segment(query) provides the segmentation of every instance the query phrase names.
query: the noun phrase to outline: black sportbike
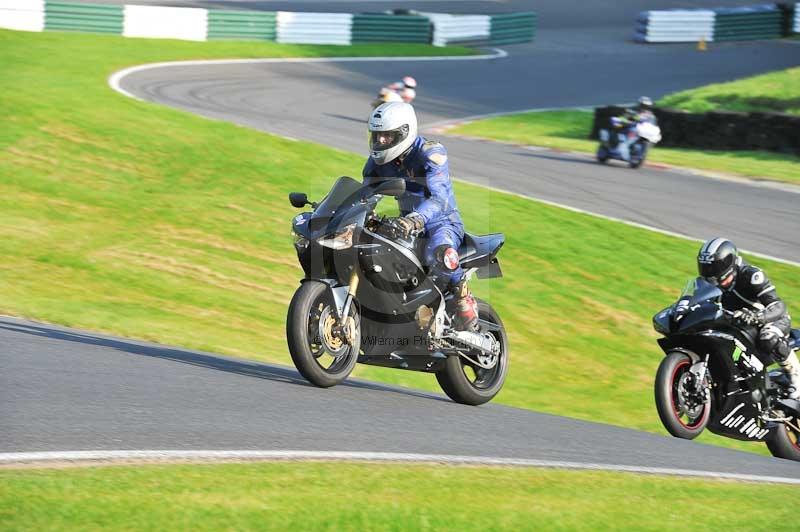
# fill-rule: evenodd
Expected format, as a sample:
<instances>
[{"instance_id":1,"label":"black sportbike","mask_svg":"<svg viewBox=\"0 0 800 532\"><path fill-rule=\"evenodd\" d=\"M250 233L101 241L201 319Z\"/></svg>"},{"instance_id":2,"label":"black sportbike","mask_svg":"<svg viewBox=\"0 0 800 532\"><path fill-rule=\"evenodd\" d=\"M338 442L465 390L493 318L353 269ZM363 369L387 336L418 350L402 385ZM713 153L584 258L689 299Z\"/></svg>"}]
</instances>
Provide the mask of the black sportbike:
<instances>
[{"instance_id":1,"label":"black sportbike","mask_svg":"<svg viewBox=\"0 0 800 532\"><path fill-rule=\"evenodd\" d=\"M765 442L771 453L777 457L800 461L800 402L788 397L789 380L780 370L768 371L766 367L772 363L771 357L758 351L756 344L758 329L738 323L734 313L722 308L722 290L700 278L689 283L681 298L689 303L676 303L655 315L653 321L655 330L665 336L657 341L666 355L659 366L655 382L655 400L659 416L666 430L675 437L693 440L706 428L716 434L740 440ZM800 329L791 332L791 349L800 348Z\"/></svg>"},{"instance_id":2,"label":"black sportbike","mask_svg":"<svg viewBox=\"0 0 800 532\"><path fill-rule=\"evenodd\" d=\"M366 185L348 177L340 177L325 198L319 204L310 202L304 193L290 193L290 203L298 209L310 204L314 211L300 213L293 220L296 252L305 275L289 306L287 320L287 341L295 367L309 382L321 387L330 387L345 380L357 362L374 365L434 373L444 392L457 403L476 405L490 401L502 388L508 368L508 339L500 317L488 303L479 300L479 330L475 332L457 330L453 325L454 299L420 261L425 239L421 234L405 235L391 219L376 215L375 208L384 196L401 196L405 191L405 181L400 177ZM502 276L496 255L505 241L502 233L481 236L466 234L459 250L460 263L467 274L483 278Z\"/></svg>"}]
</instances>

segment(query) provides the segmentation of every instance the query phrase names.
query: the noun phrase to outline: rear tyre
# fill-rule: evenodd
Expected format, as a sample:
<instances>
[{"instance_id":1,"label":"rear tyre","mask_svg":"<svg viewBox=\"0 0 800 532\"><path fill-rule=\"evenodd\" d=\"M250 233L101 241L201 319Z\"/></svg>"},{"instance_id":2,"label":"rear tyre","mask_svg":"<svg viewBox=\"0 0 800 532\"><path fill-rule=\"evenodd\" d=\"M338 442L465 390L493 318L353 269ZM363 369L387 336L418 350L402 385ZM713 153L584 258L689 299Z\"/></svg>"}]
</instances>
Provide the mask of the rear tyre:
<instances>
[{"instance_id":1,"label":"rear tyre","mask_svg":"<svg viewBox=\"0 0 800 532\"><path fill-rule=\"evenodd\" d=\"M490 332L500 343L500 352L496 359L496 363L492 369L484 369L471 363L460 356L452 355L447 358L443 369L436 373L436 377L443 391L455 402L474 406L486 403L495 397L501 389L504 383L508 369L509 354L507 334L499 316L489 304L478 300L479 321L499 326L499 330L489 330L484 323L480 324L480 332Z\"/></svg>"},{"instance_id":2,"label":"rear tyre","mask_svg":"<svg viewBox=\"0 0 800 532\"><path fill-rule=\"evenodd\" d=\"M596 154L596 158L598 162L603 163L603 164L607 162L609 158L609 154L607 149L605 146L601 145L598 149Z\"/></svg>"},{"instance_id":3,"label":"rear tyre","mask_svg":"<svg viewBox=\"0 0 800 532\"><path fill-rule=\"evenodd\" d=\"M288 310L286 329L288 346L294 365L303 377L316 386L326 388L340 383L346 379L352 371L357 361L360 342L360 322L356 304L351 305L350 314L354 321L356 339L351 346L335 334L335 327L339 324L334 301L327 285L317 281L309 281L301 284L295 293Z\"/></svg>"},{"instance_id":4,"label":"rear tyre","mask_svg":"<svg viewBox=\"0 0 800 532\"><path fill-rule=\"evenodd\" d=\"M710 400L699 406L692 406L688 404L683 394L683 385L693 362L689 356L682 352L673 351L668 353L659 365L655 381L655 400L658 413L664 427L672 436L684 439L694 439L702 433L708 423L712 406Z\"/></svg>"},{"instance_id":5,"label":"rear tyre","mask_svg":"<svg viewBox=\"0 0 800 532\"><path fill-rule=\"evenodd\" d=\"M793 428L782 423L780 426L773 430L771 434L765 442L772 455L776 457L796 461L800 461L800 433ZM798 418L794 418L792 421L793 425L800 427L798 424Z\"/></svg>"}]
</instances>

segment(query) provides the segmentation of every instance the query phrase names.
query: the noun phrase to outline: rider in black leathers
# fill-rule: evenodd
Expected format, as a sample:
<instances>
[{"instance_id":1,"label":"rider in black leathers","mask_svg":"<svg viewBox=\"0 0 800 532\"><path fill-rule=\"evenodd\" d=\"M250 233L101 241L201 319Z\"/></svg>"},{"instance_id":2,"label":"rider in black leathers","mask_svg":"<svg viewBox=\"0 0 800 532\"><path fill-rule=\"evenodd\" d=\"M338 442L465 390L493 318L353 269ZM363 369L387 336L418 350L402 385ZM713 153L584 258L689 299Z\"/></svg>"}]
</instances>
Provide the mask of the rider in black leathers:
<instances>
[{"instance_id":1,"label":"rider in black leathers","mask_svg":"<svg viewBox=\"0 0 800 532\"><path fill-rule=\"evenodd\" d=\"M722 305L726 309L734 312L735 319L744 325L755 326L759 329L757 347L764 354L771 356L782 368L792 383L791 398L800 399L800 363L795 352L789 346L788 336L791 330L791 319L786 305L777 294L775 287L762 270L745 262L738 254L736 246L729 240L722 238L715 238L704 243L697 256L699 274L707 281L720 287L723 291ZM687 307L679 304L680 310Z\"/></svg>"}]
</instances>

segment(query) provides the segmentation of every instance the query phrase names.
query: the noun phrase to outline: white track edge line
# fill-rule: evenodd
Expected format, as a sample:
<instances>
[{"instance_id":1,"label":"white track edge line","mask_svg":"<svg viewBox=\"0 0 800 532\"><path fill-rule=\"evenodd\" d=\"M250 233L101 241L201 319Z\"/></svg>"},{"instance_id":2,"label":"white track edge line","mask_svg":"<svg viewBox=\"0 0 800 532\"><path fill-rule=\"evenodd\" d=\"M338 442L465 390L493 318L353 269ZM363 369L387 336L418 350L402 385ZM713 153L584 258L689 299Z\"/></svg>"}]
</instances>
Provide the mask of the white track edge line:
<instances>
[{"instance_id":1,"label":"white track edge line","mask_svg":"<svg viewBox=\"0 0 800 532\"><path fill-rule=\"evenodd\" d=\"M122 69L112 74L108 79L109 86L114 90L130 98L140 101L146 101L122 88L120 84L123 78L134 73L151 69L181 66L200 66L212 64L246 64L250 63L317 62L376 61L380 60L401 61L460 60L477 60L501 58L508 56L507 52L498 48L492 48L496 54L475 56L446 56L390 58L370 57L340 58L276 58L254 59L177 61L145 64ZM502 193L583 214L655 232L669 236L691 241L702 242L700 238L610 216L601 214L532 196L525 195L507 190L461 179L454 178L454 180ZM796 267L800 267L800 263L765 254L742 249L741 251L753 256ZM428 129L434 126L429 126L423 129ZM295 140L290 137L283 137Z\"/></svg>"},{"instance_id":2,"label":"white track edge line","mask_svg":"<svg viewBox=\"0 0 800 532\"><path fill-rule=\"evenodd\" d=\"M438 463L460 465L510 466L579 470L608 471L694 477L723 480L736 480L800 485L800 479L793 478L673 468L551 460L436 454L373 452L271 450L111 450L107 451L73 451L0 453L0 465L46 464L50 462L82 462L120 460L149 460L158 461L181 460L333 460L390 462Z\"/></svg>"},{"instance_id":3,"label":"white track edge line","mask_svg":"<svg viewBox=\"0 0 800 532\"><path fill-rule=\"evenodd\" d=\"M146 70L171 67L215 65L238 64L302 63L370 62L400 62L439 61L467 61L501 59L507 57L508 53L504 50L499 48L489 48L494 53L488 54L465 56L425 56L417 57L413 56L397 57L328 57L306 58L262 58L240 59L195 60L149 63L126 68L113 73L108 79L109 86L114 90L124 95L139 101L143 100L122 88L120 84L121 80L128 75Z\"/></svg>"}]
</instances>

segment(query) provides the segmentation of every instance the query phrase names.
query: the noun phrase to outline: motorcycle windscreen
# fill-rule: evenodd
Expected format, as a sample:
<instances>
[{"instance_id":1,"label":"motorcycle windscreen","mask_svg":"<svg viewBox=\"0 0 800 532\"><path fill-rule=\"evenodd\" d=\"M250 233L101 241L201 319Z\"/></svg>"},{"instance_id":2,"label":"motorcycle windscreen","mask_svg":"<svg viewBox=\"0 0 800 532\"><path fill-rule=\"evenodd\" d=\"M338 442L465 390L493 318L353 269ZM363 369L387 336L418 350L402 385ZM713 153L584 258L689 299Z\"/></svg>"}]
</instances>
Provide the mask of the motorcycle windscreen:
<instances>
[{"instance_id":1,"label":"motorcycle windscreen","mask_svg":"<svg viewBox=\"0 0 800 532\"><path fill-rule=\"evenodd\" d=\"M722 292L720 288L706 281L701 277L697 277L688 282L681 295L681 299L688 297L690 298L689 303L690 306L704 302L717 300L722 297Z\"/></svg>"},{"instance_id":2,"label":"motorcycle windscreen","mask_svg":"<svg viewBox=\"0 0 800 532\"><path fill-rule=\"evenodd\" d=\"M325 227L335 214L341 212L342 208L348 209L357 203L361 200L361 190L363 186L361 183L349 177L342 176L335 183L327 195L320 203L314 211L309 226L310 229L317 230Z\"/></svg>"}]
</instances>

